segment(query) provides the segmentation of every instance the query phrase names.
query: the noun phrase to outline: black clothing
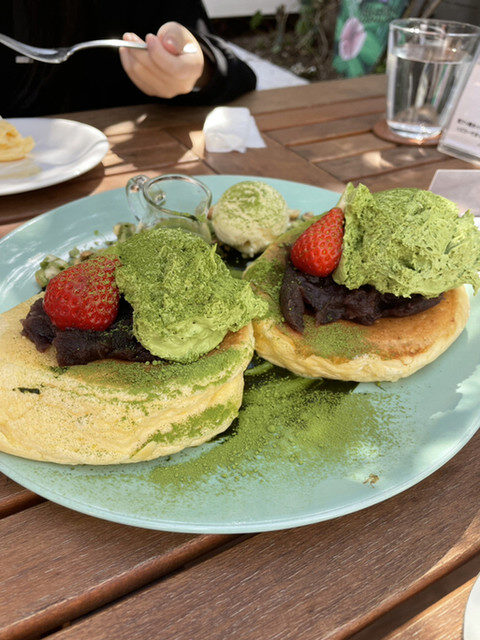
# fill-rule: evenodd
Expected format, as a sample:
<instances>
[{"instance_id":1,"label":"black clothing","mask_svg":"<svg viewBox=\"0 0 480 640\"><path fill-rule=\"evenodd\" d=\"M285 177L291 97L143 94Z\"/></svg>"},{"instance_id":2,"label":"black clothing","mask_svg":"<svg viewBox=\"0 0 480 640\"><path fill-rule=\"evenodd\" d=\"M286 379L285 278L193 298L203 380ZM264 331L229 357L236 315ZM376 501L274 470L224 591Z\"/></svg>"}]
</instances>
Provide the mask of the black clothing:
<instances>
[{"instance_id":1,"label":"black clothing","mask_svg":"<svg viewBox=\"0 0 480 640\"><path fill-rule=\"evenodd\" d=\"M181 23L193 33L200 43L213 71L209 84L204 89L170 99L168 104L218 104L227 102L239 95L255 88L256 78L250 67L236 57L222 40L210 33L208 18L200 0L145 0L138 2L130 0L9 0L2 9L1 32L25 43L41 47L67 46L83 41L102 38L121 38L124 32L135 32L143 39L148 32L155 33L164 22L173 21ZM64 112L163 101L159 98L147 96L132 83L122 68L117 49L96 49L81 51L62 64L48 64L39 62L25 63L16 62L17 53L0 44L0 66L2 77L2 89L0 93L0 115L4 117L36 116Z\"/></svg>"}]
</instances>

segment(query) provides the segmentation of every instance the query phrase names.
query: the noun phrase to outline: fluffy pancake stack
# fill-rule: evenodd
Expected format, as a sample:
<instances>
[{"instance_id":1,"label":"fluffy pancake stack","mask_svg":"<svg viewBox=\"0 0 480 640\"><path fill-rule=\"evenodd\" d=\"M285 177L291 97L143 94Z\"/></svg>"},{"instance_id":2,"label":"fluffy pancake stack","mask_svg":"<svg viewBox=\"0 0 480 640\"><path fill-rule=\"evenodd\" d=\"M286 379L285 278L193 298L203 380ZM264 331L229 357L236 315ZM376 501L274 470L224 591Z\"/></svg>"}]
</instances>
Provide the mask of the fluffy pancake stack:
<instances>
[{"instance_id":1,"label":"fluffy pancake stack","mask_svg":"<svg viewBox=\"0 0 480 640\"><path fill-rule=\"evenodd\" d=\"M312 317L305 317L306 326L303 334L290 328L282 318L279 300L281 283L290 245L301 232L290 231L270 246L246 273L246 278L252 282L255 291L266 299L270 307L270 312L265 318L254 320L255 349L260 356L299 375L309 377L325 377L335 379L364 382L379 381L394 381L412 374L435 359L449 347L460 334L465 326L469 313L469 302L467 292L463 286L447 292L442 300L437 306L409 317L399 318L382 318L369 327L343 320L316 327Z\"/></svg>"},{"instance_id":2,"label":"fluffy pancake stack","mask_svg":"<svg viewBox=\"0 0 480 640\"><path fill-rule=\"evenodd\" d=\"M463 283L470 283L478 290L480 262L480 234L469 212L460 217L456 204L432 193L415 189L398 189L371 194L365 186L348 185L339 205L324 218L320 216L289 231L272 243L244 274L254 288L269 304L269 314L253 322L256 350L262 357L299 375L364 382L375 381L392 381L408 376L434 360L449 347L465 327L469 313L469 299ZM301 272L316 276L333 278L333 285L355 291L364 286L375 288L379 295L393 296L402 303L414 295L426 299L440 297L440 302L420 312L403 317L381 317L368 326L341 319L325 324L316 323L313 315L304 314L304 330L286 321L281 310L281 287L288 260ZM335 253L335 261L326 273L315 273L316 268L322 269L322 259L327 265ZM289 315L297 303L293 297L286 308ZM306 288L303 296L310 296Z\"/></svg>"},{"instance_id":3,"label":"fluffy pancake stack","mask_svg":"<svg viewBox=\"0 0 480 640\"><path fill-rule=\"evenodd\" d=\"M58 367L53 346L43 354L36 350L34 344L21 335L21 319L25 317L32 302L28 300L2 315L0 326L0 451L33 459L72 464L109 464L134 462L174 453L186 447L201 444L227 428L236 416L241 403L243 390L243 373L253 355L253 337L250 323L235 333L229 333L217 348L193 363L152 364L106 360L64 368Z\"/></svg>"},{"instance_id":4,"label":"fluffy pancake stack","mask_svg":"<svg viewBox=\"0 0 480 640\"><path fill-rule=\"evenodd\" d=\"M243 374L253 355L253 333L250 319L264 311L264 303L254 295L248 284L232 277L213 247L198 237L177 229L156 229L140 233L103 254L61 272L48 283L41 308L46 320L26 328L32 305L39 295L0 315L0 450L23 457L67 464L108 464L136 462L174 453L187 447L201 444L227 428L236 416L242 400ZM145 351L141 361L129 361L121 344L119 351L106 352L102 359L89 355L88 344L110 330L120 340L114 321L119 310L120 291L130 303L133 314L130 336ZM69 337L72 360L57 360L56 336Z\"/></svg>"}]
</instances>

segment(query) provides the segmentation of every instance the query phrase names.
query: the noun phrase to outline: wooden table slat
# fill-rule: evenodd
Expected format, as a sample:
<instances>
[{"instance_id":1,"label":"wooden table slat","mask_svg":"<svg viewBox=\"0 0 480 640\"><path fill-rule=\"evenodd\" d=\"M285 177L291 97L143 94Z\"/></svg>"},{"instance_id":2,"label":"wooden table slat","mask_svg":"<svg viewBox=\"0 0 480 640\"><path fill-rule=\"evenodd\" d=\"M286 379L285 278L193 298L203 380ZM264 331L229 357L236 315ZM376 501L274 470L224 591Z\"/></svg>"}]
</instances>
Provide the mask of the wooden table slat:
<instances>
[{"instance_id":1,"label":"wooden table slat","mask_svg":"<svg viewBox=\"0 0 480 640\"><path fill-rule=\"evenodd\" d=\"M358 179L368 176L380 175L407 167L415 167L422 165L447 161L447 157L435 148L423 147L425 148L398 146L398 147L381 150L370 151L357 156L326 161L316 165L327 170L340 180L346 181Z\"/></svg>"},{"instance_id":2,"label":"wooden table slat","mask_svg":"<svg viewBox=\"0 0 480 640\"><path fill-rule=\"evenodd\" d=\"M362 183L374 191L403 187L413 187L427 190L437 169L449 170L462 169L470 170L474 169L472 164L445 156L446 159L441 161L427 164L420 167L407 168L362 179Z\"/></svg>"},{"instance_id":3,"label":"wooden table slat","mask_svg":"<svg viewBox=\"0 0 480 640\"><path fill-rule=\"evenodd\" d=\"M480 554L477 554L465 562L460 564L444 575L438 577L431 583L421 590L386 612L364 628L350 636L347 640L384 640L389 635L401 628L406 627L429 610L465 584L479 575L480 571Z\"/></svg>"},{"instance_id":4,"label":"wooden table slat","mask_svg":"<svg viewBox=\"0 0 480 640\"><path fill-rule=\"evenodd\" d=\"M178 144L176 140L163 129L158 127L144 127L141 123L130 131L116 134L108 134L109 147L114 150L121 156L120 150L130 153L136 150L144 150L152 148L167 147L173 144Z\"/></svg>"},{"instance_id":5,"label":"wooden table slat","mask_svg":"<svg viewBox=\"0 0 480 640\"><path fill-rule=\"evenodd\" d=\"M360 78L332 80L303 86L274 89L247 94L233 101L229 106L247 106L254 115L329 104L333 102L350 101L381 96L385 93L386 82L385 75L372 75ZM197 107L196 108L150 103L149 104L58 114L58 116L90 124L103 131L109 136L134 131L139 128L165 127L198 123L202 124L207 114L212 110L213 106Z\"/></svg>"},{"instance_id":6,"label":"wooden table slat","mask_svg":"<svg viewBox=\"0 0 480 640\"><path fill-rule=\"evenodd\" d=\"M210 153L205 150L204 138L201 130L192 130L188 127L169 128L169 132L206 163L215 173L226 174L253 175L292 180L311 184L335 191L343 191L345 185L332 175L309 162L270 138L269 134L264 134L263 137L267 148L255 149L249 149L244 153Z\"/></svg>"},{"instance_id":7,"label":"wooden table slat","mask_svg":"<svg viewBox=\"0 0 480 640\"><path fill-rule=\"evenodd\" d=\"M24 509L37 504L43 500L41 498L32 492L22 487L5 476L4 474L0 473L0 518L3 518Z\"/></svg>"},{"instance_id":8,"label":"wooden table slat","mask_svg":"<svg viewBox=\"0 0 480 640\"><path fill-rule=\"evenodd\" d=\"M385 96L354 100L348 100L344 102L332 102L331 104L286 110L264 114L260 114L256 116L256 122L261 131L268 131L302 125L308 125L315 124L326 121L331 121L356 115L362 115L376 113L379 119L385 110Z\"/></svg>"},{"instance_id":9,"label":"wooden table slat","mask_svg":"<svg viewBox=\"0 0 480 640\"><path fill-rule=\"evenodd\" d=\"M241 97L232 102L232 106L247 106L254 115L320 105L329 104L333 102L351 101L384 95L386 90L386 75L370 75L352 79L338 79L304 85L300 88L296 86L251 93Z\"/></svg>"},{"instance_id":10,"label":"wooden table slat","mask_svg":"<svg viewBox=\"0 0 480 640\"><path fill-rule=\"evenodd\" d=\"M381 139L371 133L365 133L344 137L326 141L299 145L289 147L295 152L310 161L316 163L320 163L329 160L334 160L351 156L357 156L363 153L371 151L379 151L385 149L391 149L396 146L392 143Z\"/></svg>"},{"instance_id":11,"label":"wooden table slat","mask_svg":"<svg viewBox=\"0 0 480 640\"><path fill-rule=\"evenodd\" d=\"M53 636L55 640L81 640L92 637L98 640L110 638L150 639L159 628L165 637L186 640L196 637L218 640L231 637L241 640L263 637L267 628L269 640L309 640L313 637L328 640L345 639L396 605L433 582L480 551L480 516L478 504L480 433L473 441L441 470L404 494L367 509L339 519L304 528L257 535L210 559L145 590ZM152 609L152 603L168 601L169 607Z\"/></svg>"},{"instance_id":12,"label":"wooden table slat","mask_svg":"<svg viewBox=\"0 0 480 640\"><path fill-rule=\"evenodd\" d=\"M264 136L268 146L264 149L249 149L243 158L241 154L220 154L206 153L204 158L206 163L217 172L244 175L252 175L279 178L312 184L330 190L342 192L344 188L344 184L326 171L317 167L300 157L290 150Z\"/></svg>"},{"instance_id":13,"label":"wooden table slat","mask_svg":"<svg viewBox=\"0 0 480 640\"><path fill-rule=\"evenodd\" d=\"M73 617L77 617L148 583L228 541L232 537L219 535L187 535L138 529L89 517L47 502L0 521L0 565L1 569L0 640L16 640L38 635L59 626Z\"/></svg>"},{"instance_id":14,"label":"wooden table slat","mask_svg":"<svg viewBox=\"0 0 480 640\"><path fill-rule=\"evenodd\" d=\"M105 176L135 172L156 169L162 169L169 166L176 165L181 173L183 164L197 161L198 159L192 151L185 149L177 143L166 147L158 147L143 149L137 149L121 152L114 149L108 153L103 162L103 166L105 170Z\"/></svg>"},{"instance_id":15,"label":"wooden table slat","mask_svg":"<svg viewBox=\"0 0 480 640\"><path fill-rule=\"evenodd\" d=\"M21 224L21 222L12 222L14 223L4 224L0 224L0 238L14 230L15 228ZM1 217L0 220L1 222Z\"/></svg>"},{"instance_id":16,"label":"wooden table slat","mask_svg":"<svg viewBox=\"0 0 480 640\"><path fill-rule=\"evenodd\" d=\"M466 604L475 580L472 579L406 624L401 626L394 632L385 636L383 640L463 640L463 623Z\"/></svg>"},{"instance_id":17,"label":"wooden table slat","mask_svg":"<svg viewBox=\"0 0 480 640\"><path fill-rule=\"evenodd\" d=\"M333 121L323 122L317 124L305 125L270 131L269 135L278 142L287 147L358 134L370 132L373 126L379 119L378 114L373 114L361 115Z\"/></svg>"}]
</instances>

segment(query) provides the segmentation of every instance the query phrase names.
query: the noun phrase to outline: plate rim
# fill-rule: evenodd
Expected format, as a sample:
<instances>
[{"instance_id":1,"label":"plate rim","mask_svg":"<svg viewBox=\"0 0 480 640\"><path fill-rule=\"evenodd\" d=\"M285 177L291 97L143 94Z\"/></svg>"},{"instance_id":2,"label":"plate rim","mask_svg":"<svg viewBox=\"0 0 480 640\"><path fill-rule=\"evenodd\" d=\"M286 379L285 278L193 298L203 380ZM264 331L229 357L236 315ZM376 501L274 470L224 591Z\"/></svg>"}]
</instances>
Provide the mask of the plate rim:
<instances>
[{"instance_id":1,"label":"plate rim","mask_svg":"<svg viewBox=\"0 0 480 640\"><path fill-rule=\"evenodd\" d=\"M16 482L52 502L90 516L98 517L116 523L148 529L163 531L199 534L220 534L257 533L285 529L317 523L351 514L387 500L413 487L437 471L456 455L471 439L480 428L480 412L471 417L461 438L433 463L414 476L389 488L378 491L377 487L373 487L371 496L360 500L356 499L339 507L331 508L321 513L310 513L304 515L258 521L253 524L240 521L226 523L199 522L195 523L170 520L162 520L158 518L132 516L99 506L92 506L51 490L47 487L39 486L33 481L25 480L22 474L15 470L11 471L8 463L9 459L18 457L0 452L0 471ZM40 218L52 216L59 211L85 200L123 191L123 187L114 189L82 197L50 210L25 222L0 239L0 248L5 239L11 238L23 229L33 224ZM314 185L272 177L231 174L205 174L194 176L199 179L215 180L217 178L267 180L305 186L338 195L336 192ZM105 468L113 465L100 465L99 468ZM58 465L66 469L72 465Z\"/></svg>"},{"instance_id":2,"label":"plate rim","mask_svg":"<svg viewBox=\"0 0 480 640\"><path fill-rule=\"evenodd\" d=\"M106 135L99 129L89 124L80 121L64 118L45 116L40 116L36 117L17 117L4 119L16 126L22 122L29 121L50 121L63 123L68 123L68 126L72 126L91 131L94 135L98 137L97 143L105 146L96 153L93 153L86 157L83 163L62 176L57 176L37 185L26 184L23 180L17 185L12 185L11 187L3 188L0 180L0 196L12 195L34 191L65 182L81 175L87 172L99 164L110 150L110 144Z\"/></svg>"},{"instance_id":3,"label":"plate rim","mask_svg":"<svg viewBox=\"0 0 480 640\"><path fill-rule=\"evenodd\" d=\"M62 506L84 514L120 524L154 530L181 533L204 534L227 534L258 533L288 529L310 525L346 516L386 501L412 488L435 473L454 457L472 438L480 427L480 414L466 432L463 438L435 463L412 478L363 500L352 502L336 508L323 511L320 518L318 513L288 518L281 518L259 521L254 524L248 524L241 521L229 524L205 522L193 524L189 522L171 520L163 521L157 519L141 517L130 517L118 512L100 507L91 507L73 498L64 499L63 495L42 487L40 492L34 482L23 483L22 475L14 472L5 473L4 457L13 458L13 455L0 452L0 471L19 484L44 498ZM99 468L109 467L113 465L99 465ZM70 465L58 465L63 468ZM377 489L372 486L372 492Z\"/></svg>"},{"instance_id":4,"label":"plate rim","mask_svg":"<svg viewBox=\"0 0 480 640\"><path fill-rule=\"evenodd\" d=\"M478 631L478 617L480 614L480 575L478 575L471 589L468 597L463 619L463 631L462 636L463 640L480 640L480 631ZM474 600L477 606L474 607ZM477 616L477 622L475 619Z\"/></svg>"}]
</instances>

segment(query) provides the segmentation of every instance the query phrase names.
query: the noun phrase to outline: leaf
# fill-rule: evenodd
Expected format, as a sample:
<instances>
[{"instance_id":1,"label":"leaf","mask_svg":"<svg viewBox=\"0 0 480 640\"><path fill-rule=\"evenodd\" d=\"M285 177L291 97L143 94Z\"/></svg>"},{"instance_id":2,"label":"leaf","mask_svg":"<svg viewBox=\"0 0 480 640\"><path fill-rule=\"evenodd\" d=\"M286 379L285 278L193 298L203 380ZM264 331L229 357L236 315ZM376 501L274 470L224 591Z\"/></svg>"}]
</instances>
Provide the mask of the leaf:
<instances>
[{"instance_id":1,"label":"leaf","mask_svg":"<svg viewBox=\"0 0 480 640\"><path fill-rule=\"evenodd\" d=\"M347 61L346 66L347 64L347 69L346 73L347 77L358 77L363 75L367 72L361 61L357 58L351 60Z\"/></svg>"},{"instance_id":2,"label":"leaf","mask_svg":"<svg viewBox=\"0 0 480 640\"><path fill-rule=\"evenodd\" d=\"M254 30L258 29L263 21L263 16L261 11L257 10L254 15L250 18L250 24L249 22L250 29L254 31Z\"/></svg>"},{"instance_id":3,"label":"leaf","mask_svg":"<svg viewBox=\"0 0 480 640\"><path fill-rule=\"evenodd\" d=\"M372 34L367 32L367 36L364 43L359 56L363 63L364 63L368 66L373 66L380 58L384 50L386 43L379 40Z\"/></svg>"},{"instance_id":4,"label":"leaf","mask_svg":"<svg viewBox=\"0 0 480 640\"><path fill-rule=\"evenodd\" d=\"M333 60L332 64L334 68L339 74L344 76L347 75L347 62L343 60L340 56L336 55Z\"/></svg>"}]
</instances>

